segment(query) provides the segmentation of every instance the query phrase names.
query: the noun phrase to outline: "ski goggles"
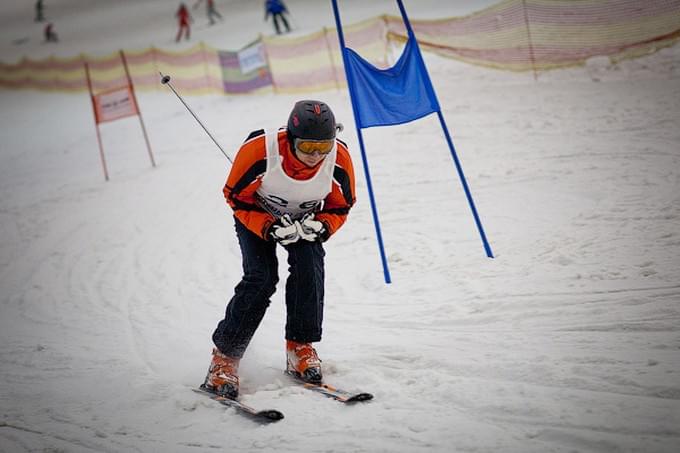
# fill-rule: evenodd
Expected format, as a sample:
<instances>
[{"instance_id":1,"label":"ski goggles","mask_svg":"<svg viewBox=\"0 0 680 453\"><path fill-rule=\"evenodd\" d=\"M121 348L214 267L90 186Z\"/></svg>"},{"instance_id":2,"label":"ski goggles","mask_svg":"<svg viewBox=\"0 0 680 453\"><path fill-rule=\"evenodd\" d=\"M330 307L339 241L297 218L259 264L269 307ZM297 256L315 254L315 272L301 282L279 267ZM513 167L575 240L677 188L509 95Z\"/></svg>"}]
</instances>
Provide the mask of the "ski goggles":
<instances>
[{"instance_id":1,"label":"ski goggles","mask_svg":"<svg viewBox=\"0 0 680 453\"><path fill-rule=\"evenodd\" d=\"M311 155L317 153L320 155L325 155L329 154L332 150L335 143L335 139L327 140L312 140L296 138L294 141L295 149L301 153Z\"/></svg>"}]
</instances>

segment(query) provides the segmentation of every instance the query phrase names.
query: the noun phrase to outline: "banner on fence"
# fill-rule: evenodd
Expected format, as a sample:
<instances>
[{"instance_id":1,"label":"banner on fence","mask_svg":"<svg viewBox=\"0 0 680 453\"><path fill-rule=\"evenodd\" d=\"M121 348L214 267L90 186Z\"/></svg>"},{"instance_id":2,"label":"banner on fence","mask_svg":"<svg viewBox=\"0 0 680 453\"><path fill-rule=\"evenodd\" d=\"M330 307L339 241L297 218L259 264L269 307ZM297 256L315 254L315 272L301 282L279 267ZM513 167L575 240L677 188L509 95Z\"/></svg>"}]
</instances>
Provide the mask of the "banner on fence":
<instances>
[{"instance_id":1,"label":"banner on fence","mask_svg":"<svg viewBox=\"0 0 680 453\"><path fill-rule=\"evenodd\" d=\"M241 73L246 74L256 70L267 66L266 58L264 52L264 45L260 42L258 42L253 45L245 48L238 52L238 57Z\"/></svg>"},{"instance_id":2,"label":"banner on fence","mask_svg":"<svg viewBox=\"0 0 680 453\"><path fill-rule=\"evenodd\" d=\"M272 85L272 78L270 69L267 60L265 47L262 41L258 40L237 51L217 51L218 61L222 75L222 85L224 93L233 94L243 94L264 89L270 89Z\"/></svg>"}]
</instances>

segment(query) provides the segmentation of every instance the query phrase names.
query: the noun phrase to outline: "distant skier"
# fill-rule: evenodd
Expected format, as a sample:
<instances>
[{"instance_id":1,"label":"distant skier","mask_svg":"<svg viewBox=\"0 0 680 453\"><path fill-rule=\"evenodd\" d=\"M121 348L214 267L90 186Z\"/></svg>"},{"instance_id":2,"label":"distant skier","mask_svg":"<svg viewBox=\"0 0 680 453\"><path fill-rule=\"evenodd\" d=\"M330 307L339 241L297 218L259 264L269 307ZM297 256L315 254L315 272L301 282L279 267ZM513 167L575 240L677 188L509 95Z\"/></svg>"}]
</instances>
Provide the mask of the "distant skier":
<instances>
[{"instance_id":1,"label":"distant skier","mask_svg":"<svg viewBox=\"0 0 680 453\"><path fill-rule=\"evenodd\" d=\"M215 25L215 16L222 22L223 18L219 12L215 8L214 0L206 0L206 10L209 21L209 25ZM192 10L198 8L203 1L204 0L199 0L192 6Z\"/></svg>"},{"instance_id":2,"label":"distant skier","mask_svg":"<svg viewBox=\"0 0 680 453\"><path fill-rule=\"evenodd\" d=\"M42 0L37 0L35 4L35 17L34 21L37 22L42 22L45 20L44 13L44 1Z\"/></svg>"},{"instance_id":3,"label":"distant skier","mask_svg":"<svg viewBox=\"0 0 680 453\"><path fill-rule=\"evenodd\" d=\"M178 20L178 25L179 29L176 38L176 42L179 42L184 31L186 41L190 39L190 22L194 22L185 4L181 2L178 11L177 9L176 16Z\"/></svg>"},{"instance_id":4,"label":"distant skier","mask_svg":"<svg viewBox=\"0 0 680 453\"><path fill-rule=\"evenodd\" d=\"M288 33L291 30L288 22L284 14L288 12L286 7L282 0L266 0L265 9L266 7L265 22L268 18L272 14L275 30L277 34L281 34L282 32L279 25L278 19L280 18Z\"/></svg>"},{"instance_id":5,"label":"distant skier","mask_svg":"<svg viewBox=\"0 0 680 453\"><path fill-rule=\"evenodd\" d=\"M233 211L236 233L241 250L243 275L212 337L215 347L204 387L209 391L232 398L238 396L239 385L238 370L239 362L264 316L279 279L278 275L277 244L288 253L289 275L285 289L287 316L285 331L285 348L288 371L309 382L322 381L321 363L312 343L321 341L324 300L324 243L343 225L355 201L355 184L353 166L347 146L335 137L338 129L333 113L327 104L313 100L302 100L295 104L289 116L287 126L268 134L263 130L253 131L238 151L223 190L227 202Z\"/></svg>"},{"instance_id":6,"label":"distant skier","mask_svg":"<svg viewBox=\"0 0 680 453\"><path fill-rule=\"evenodd\" d=\"M46 24L44 28L44 36L45 42L58 42L58 36L56 32L54 31L54 27L52 23L51 22Z\"/></svg>"}]
</instances>

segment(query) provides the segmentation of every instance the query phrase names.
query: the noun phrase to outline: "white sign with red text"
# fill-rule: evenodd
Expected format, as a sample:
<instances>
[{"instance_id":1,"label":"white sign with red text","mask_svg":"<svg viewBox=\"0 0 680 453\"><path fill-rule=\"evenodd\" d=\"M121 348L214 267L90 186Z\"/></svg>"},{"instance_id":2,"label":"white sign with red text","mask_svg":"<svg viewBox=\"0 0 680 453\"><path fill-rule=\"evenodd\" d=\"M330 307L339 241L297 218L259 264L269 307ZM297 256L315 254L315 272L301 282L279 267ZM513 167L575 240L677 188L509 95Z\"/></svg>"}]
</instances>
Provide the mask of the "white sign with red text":
<instances>
[{"instance_id":1,"label":"white sign with red text","mask_svg":"<svg viewBox=\"0 0 680 453\"><path fill-rule=\"evenodd\" d=\"M97 94L93 97L95 105L95 112L97 123L101 123L114 120L125 117L139 114L130 86L125 87L117 88Z\"/></svg>"}]
</instances>

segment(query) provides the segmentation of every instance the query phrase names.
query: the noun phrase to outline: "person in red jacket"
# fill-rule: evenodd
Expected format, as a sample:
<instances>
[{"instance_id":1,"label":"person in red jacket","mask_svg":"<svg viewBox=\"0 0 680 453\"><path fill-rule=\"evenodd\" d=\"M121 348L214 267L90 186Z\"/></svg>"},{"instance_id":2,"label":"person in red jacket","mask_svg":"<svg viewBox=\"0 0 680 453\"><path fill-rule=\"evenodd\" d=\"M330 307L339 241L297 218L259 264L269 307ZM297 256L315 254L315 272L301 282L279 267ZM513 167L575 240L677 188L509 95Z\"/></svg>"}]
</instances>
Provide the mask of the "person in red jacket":
<instances>
[{"instance_id":1,"label":"person in red jacket","mask_svg":"<svg viewBox=\"0 0 680 453\"><path fill-rule=\"evenodd\" d=\"M181 38L183 33L184 33L186 41L190 39L190 22L193 21L187 8L184 3L180 3L180 5L176 13L176 16L178 20L178 32L176 36L176 42L179 42Z\"/></svg>"},{"instance_id":2,"label":"person in red jacket","mask_svg":"<svg viewBox=\"0 0 680 453\"><path fill-rule=\"evenodd\" d=\"M268 134L263 129L251 133L237 153L223 190L227 202L233 211L236 232L242 253L243 275L212 337L215 347L203 388L226 397L235 398L239 392L238 365L268 306L279 279L276 249L280 244L288 253L289 274L285 294L287 317L285 328L287 371L309 382L322 382L320 361L312 344L321 340L324 299L324 243L342 227L355 201L355 185L353 165L346 144L335 136L341 128L327 104L314 100L303 100L295 103L286 127Z\"/></svg>"},{"instance_id":3,"label":"person in red jacket","mask_svg":"<svg viewBox=\"0 0 680 453\"><path fill-rule=\"evenodd\" d=\"M54 31L54 27L52 23L48 22L44 28L44 36L45 42L58 42L58 36L56 32Z\"/></svg>"}]
</instances>

